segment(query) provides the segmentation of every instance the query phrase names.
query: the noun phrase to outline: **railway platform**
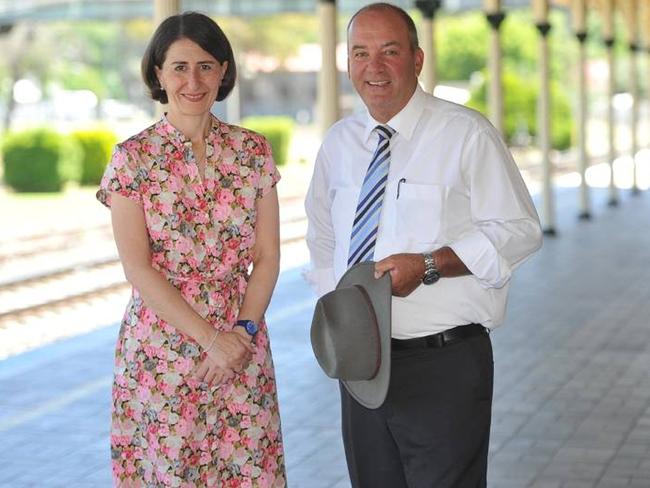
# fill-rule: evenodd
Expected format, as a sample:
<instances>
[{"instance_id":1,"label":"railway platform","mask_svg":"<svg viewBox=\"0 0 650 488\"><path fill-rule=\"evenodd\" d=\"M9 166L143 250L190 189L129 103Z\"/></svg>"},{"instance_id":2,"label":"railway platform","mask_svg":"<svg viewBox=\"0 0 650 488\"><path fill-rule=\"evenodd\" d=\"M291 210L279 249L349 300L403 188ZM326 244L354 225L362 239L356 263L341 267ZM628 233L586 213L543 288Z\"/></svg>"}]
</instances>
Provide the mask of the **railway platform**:
<instances>
[{"instance_id":1,"label":"railway platform","mask_svg":"<svg viewBox=\"0 0 650 488\"><path fill-rule=\"evenodd\" d=\"M489 488L585 488L650 487L650 238L650 194L622 192L618 207L609 207L605 190L593 190L593 219L578 222L575 210L576 189L557 189L557 237L547 238L541 251L516 271L505 323L491 334L495 352L494 414L490 450ZM112 359L120 309L116 309L105 324L20 353L13 353L0 362L0 488L107 488L111 486L108 445ZM314 298L301 276L307 259L303 243L296 240L284 254L283 270L267 316L277 374L289 488L349 488L340 437L337 384L322 374L310 351L309 330ZM98 309L95 314L105 315L109 312Z\"/></svg>"}]
</instances>

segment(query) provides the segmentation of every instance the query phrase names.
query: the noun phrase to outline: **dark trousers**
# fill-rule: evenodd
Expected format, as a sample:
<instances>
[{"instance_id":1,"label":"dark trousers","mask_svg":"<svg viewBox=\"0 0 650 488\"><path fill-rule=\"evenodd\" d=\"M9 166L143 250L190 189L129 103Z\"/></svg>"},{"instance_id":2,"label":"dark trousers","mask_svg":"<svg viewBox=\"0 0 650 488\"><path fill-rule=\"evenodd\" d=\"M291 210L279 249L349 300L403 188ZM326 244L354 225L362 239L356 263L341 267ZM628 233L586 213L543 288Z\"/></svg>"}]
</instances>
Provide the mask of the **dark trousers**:
<instances>
[{"instance_id":1,"label":"dark trousers","mask_svg":"<svg viewBox=\"0 0 650 488\"><path fill-rule=\"evenodd\" d=\"M385 403L376 410L365 408L353 399L341 384L343 440L350 477L353 488L478 488L486 486L487 463L493 383L493 363L491 341L486 333L440 347L393 351L392 355L390 388Z\"/></svg>"}]
</instances>

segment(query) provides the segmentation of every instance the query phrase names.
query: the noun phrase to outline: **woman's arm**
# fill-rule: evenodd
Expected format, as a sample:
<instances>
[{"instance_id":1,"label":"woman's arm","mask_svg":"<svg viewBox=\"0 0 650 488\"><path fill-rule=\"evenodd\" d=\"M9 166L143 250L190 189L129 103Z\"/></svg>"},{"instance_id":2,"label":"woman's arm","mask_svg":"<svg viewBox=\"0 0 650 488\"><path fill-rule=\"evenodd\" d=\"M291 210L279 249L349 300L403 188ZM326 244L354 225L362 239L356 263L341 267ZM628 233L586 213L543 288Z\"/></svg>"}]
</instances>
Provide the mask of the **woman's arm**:
<instances>
[{"instance_id":1,"label":"woman's arm","mask_svg":"<svg viewBox=\"0 0 650 488\"><path fill-rule=\"evenodd\" d=\"M239 314L239 319L249 319L258 323L262 318L267 308L278 277L280 260L279 213L277 190L274 186L269 192L257 201L257 217L255 231L255 244L252 251L253 255L253 266L242 305ZM247 335L243 328L237 327L237 333Z\"/></svg>"},{"instance_id":2,"label":"woman's arm","mask_svg":"<svg viewBox=\"0 0 650 488\"><path fill-rule=\"evenodd\" d=\"M232 376L231 369L238 370L249 361L252 349L248 341L243 341L239 335L230 333L218 333L215 340L215 329L195 312L183 298L178 290L173 286L156 270L151 265L151 257L144 213L140 205L116 193L112 193L111 212L114 236L127 280L138 290L146 305L154 311L156 315L197 341L202 348L208 349L208 362L213 366L198 377L210 383L216 379L218 383L222 376Z\"/></svg>"}]
</instances>

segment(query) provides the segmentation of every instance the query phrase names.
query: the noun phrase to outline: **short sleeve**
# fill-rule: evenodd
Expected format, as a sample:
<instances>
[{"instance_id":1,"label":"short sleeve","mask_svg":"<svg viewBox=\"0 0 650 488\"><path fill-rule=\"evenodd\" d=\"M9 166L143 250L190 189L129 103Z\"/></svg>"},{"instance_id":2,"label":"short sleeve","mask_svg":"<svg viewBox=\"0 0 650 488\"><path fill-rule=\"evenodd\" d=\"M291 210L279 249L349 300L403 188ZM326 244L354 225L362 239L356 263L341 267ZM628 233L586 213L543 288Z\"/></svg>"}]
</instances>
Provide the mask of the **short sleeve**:
<instances>
[{"instance_id":1,"label":"short sleeve","mask_svg":"<svg viewBox=\"0 0 650 488\"><path fill-rule=\"evenodd\" d=\"M146 175L146 171L138 165L137 160L119 143L115 148L113 154L101 180L99 189L96 195L97 199L107 207L111 207L111 194L116 193L126 197L134 201L139 204L142 204L142 200L141 187Z\"/></svg>"},{"instance_id":2,"label":"short sleeve","mask_svg":"<svg viewBox=\"0 0 650 488\"><path fill-rule=\"evenodd\" d=\"M257 197L260 198L266 195L277 183L281 177L279 172L275 165L270 144L266 138L260 136L260 141L263 147L261 154L257 155L256 168L259 174L259 182L257 190Z\"/></svg>"}]
</instances>

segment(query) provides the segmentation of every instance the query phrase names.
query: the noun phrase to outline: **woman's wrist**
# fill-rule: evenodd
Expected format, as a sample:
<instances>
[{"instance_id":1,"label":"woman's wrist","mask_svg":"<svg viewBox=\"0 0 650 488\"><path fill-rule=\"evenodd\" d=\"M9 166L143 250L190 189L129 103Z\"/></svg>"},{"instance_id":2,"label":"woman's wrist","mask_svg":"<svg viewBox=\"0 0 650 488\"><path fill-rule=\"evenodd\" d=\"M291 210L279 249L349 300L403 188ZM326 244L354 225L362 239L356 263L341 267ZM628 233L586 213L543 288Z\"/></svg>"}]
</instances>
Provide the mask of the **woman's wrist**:
<instances>
[{"instance_id":1,"label":"woman's wrist","mask_svg":"<svg viewBox=\"0 0 650 488\"><path fill-rule=\"evenodd\" d=\"M209 341L204 347L204 352L208 353L214 346L218 335L218 331L214 331Z\"/></svg>"}]
</instances>

